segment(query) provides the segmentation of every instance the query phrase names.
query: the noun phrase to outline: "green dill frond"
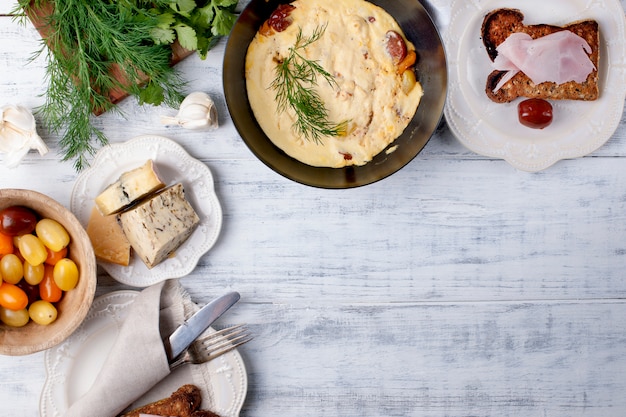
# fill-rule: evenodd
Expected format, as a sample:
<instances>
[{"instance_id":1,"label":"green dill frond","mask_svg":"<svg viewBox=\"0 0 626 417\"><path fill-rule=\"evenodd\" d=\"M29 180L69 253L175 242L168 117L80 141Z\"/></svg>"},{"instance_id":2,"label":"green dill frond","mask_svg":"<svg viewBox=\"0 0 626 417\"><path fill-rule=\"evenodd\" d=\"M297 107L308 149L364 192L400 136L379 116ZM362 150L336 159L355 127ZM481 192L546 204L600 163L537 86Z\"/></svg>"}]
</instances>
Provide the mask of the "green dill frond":
<instances>
[{"instance_id":1,"label":"green dill frond","mask_svg":"<svg viewBox=\"0 0 626 417\"><path fill-rule=\"evenodd\" d=\"M311 36L304 37L301 28L298 32L294 46L290 48L288 56L275 67L276 75L269 87L275 90L278 110L281 114L289 108L294 111L296 118L293 128L298 135L321 145L323 136L337 136L345 134L348 122L333 123L328 120L328 113L323 102L315 88L318 83L318 76L322 77L331 86L336 87L337 83L333 76L329 73L316 61L307 59L299 52L309 45L321 38L327 26L320 26L315 29Z\"/></svg>"}]
</instances>

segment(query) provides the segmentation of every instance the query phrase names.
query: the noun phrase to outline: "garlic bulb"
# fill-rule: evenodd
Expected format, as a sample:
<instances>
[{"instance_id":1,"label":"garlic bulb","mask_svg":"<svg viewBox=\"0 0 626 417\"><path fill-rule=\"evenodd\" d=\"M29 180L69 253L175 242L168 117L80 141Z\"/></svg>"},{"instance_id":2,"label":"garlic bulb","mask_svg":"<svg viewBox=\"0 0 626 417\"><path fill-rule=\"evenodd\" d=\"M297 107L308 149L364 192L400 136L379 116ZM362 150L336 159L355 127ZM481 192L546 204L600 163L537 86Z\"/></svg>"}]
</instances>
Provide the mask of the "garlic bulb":
<instances>
[{"instance_id":1,"label":"garlic bulb","mask_svg":"<svg viewBox=\"0 0 626 417\"><path fill-rule=\"evenodd\" d=\"M31 111L23 106L15 105L7 105L0 108L0 152L6 154L4 161L6 166L12 168L18 165L30 149L36 149L42 156L48 152L48 148L40 136L36 133L36 124L35 119Z\"/></svg>"},{"instance_id":2,"label":"garlic bulb","mask_svg":"<svg viewBox=\"0 0 626 417\"><path fill-rule=\"evenodd\" d=\"M217 110L213 101L208 94L201 92L192 92L181 103L178 113L175 117L165 116L161 116L161 123L165 125L178 125L187 129L200 129L207 128L214 129L218 127L218 119Z\"/></svg>"}]
</instances>

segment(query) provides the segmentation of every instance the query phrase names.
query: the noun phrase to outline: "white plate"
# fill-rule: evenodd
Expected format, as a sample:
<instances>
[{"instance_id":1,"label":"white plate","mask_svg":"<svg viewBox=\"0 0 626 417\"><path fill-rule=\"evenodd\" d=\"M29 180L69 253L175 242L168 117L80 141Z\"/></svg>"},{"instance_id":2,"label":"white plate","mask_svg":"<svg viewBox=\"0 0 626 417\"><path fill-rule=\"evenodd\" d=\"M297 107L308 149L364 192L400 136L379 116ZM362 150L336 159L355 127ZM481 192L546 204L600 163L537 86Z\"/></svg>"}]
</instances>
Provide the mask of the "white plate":
<instances>
[{"instance_id":1,"label":"white plate","mask_svg":"<svg viewBox=\"0 0 626 417\"><path fill-rule=\"evenodd\" d=\"M443 36L448 55L449 75L449 92L444 114L452 132L467 147L478 154L504 159L518 169L533 172L547 168L559 160L584 156L594 151L605 143L613 134L619 124L622 115L626 93L626 43L624 10L618 0L527 0L523 2L516 0L454 0L451 10L450 24ZM518 8L525 14L524 24L548 23L561 26L574 21L591 18L598 21L600 29L600 98L592 102L566 101L552 101L554 112L553 124L541 130L523 127L517 119L517 101L505 104L493 103L484 92L487 75L493 70L480 36L480 30L484 16L490 11L499 8Z\"/></svg>"},{"instance_id":2,"label":"white plate","mask_svg":"<svg viewBox=\"0 0 626 417\"><path fill-rule=\"evenodd\" d=\"M62 417L70 406L91 387L111 348L127 313L128 309L139 291L118 291L107 294L96 299L83 323L69 338L59 345L46 351L44 355L44 363L47 374L40 400L40 417ZM211 410L225 417L237 417L243 405L247 390L247 376L244 364L239 352L235 349L207 363L201 365L208 376L208 383L197 385L205 391L206 398L212 398ZM174 392L179 386L164 386L165 392ZM167 385L167 378L164 382Z\"/></svg>"},{"instance_id":3,"label":"white plate","mask_svg":"<svg viewBox=\"0 0 626 417\"><path fill-rule=\"evenodd\" d=\"M98 262L113 278L122 283L137 287L145 287L170 278L178 278L189 274L195 267L200 257L208 251L216 242L220 232L222 223L222 210L214 189L214 181L210 170L205 164L191 157L182 147L172 140L158 136L141 136L122 143L107 145L98 152L90 167L79 175L73 188L71 199L71 210L86 228L93 206L95 197L107 186L116 181L123 172L139 167L149 159L153 160L161 178L168 186L182 181L186 197L197 213L201 222L185 243L176 251L175 256L168 258L150 270L137 256L133 256L128 267L106 262Z\"/></svg>"}]
</instances>

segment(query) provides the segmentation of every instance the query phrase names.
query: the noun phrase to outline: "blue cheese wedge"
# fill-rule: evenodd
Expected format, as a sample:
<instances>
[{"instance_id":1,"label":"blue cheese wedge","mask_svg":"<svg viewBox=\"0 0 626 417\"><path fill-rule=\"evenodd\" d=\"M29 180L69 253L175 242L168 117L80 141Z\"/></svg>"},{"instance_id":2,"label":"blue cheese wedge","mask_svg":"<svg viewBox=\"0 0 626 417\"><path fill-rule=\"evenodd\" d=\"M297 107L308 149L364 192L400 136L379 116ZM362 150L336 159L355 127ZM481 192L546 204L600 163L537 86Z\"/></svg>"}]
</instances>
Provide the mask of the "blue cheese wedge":
<instances>
[{"instance_id":1,"label":"blue cheese wedge","mask_svg":"<svg viewBox=\"0 0 626 417\"><path fill-rule=\"evenodd\" d=\"M177 183L144 200L137 205L119 214L119 221L123 231L131 245L135 253L150 269L169 257L181 244L185 242L199 223L199 218L195 211L186 199L182 183Z\"/></svg>"},{"instance_id":2,"label":"blue cheese wedge","mask_svg":"<svg viewBox=\"0 0 626 417\"><path fill-rule=\"evenodd\" d=\"M123 210L147 195L165 187L165 183L160 179L152 160L148 160L143 166L134 169L121 174L117 181L109 186L100 194L96 197L95 202L101 214L105 216L117 213Z\"/></svg>"}]
</instances>

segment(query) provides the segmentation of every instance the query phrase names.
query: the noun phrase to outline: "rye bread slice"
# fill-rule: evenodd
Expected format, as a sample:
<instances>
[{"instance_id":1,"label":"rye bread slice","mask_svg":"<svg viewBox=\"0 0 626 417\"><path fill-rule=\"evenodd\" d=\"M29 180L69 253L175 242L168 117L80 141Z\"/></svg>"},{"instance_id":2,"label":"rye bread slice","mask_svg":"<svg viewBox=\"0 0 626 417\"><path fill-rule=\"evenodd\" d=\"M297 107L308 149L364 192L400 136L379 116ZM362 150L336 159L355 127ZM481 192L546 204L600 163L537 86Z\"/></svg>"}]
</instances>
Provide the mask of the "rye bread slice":
<instances>
[{"instance_id":1,"label":"rye bread slice","mask_svg":"<svg viewBox=\"0 0 626 417\"><path fill-rule=\"evenodd\" d=\"M495 93L492 91L506 72L495 70L487 76L486 91L488 97L495 102L502 103L510 102L519 97L538 98L554 100L580 100L589 101L596 100L599 96L598 76L599 52L600 41L598 23L594 20L577 21L562 27L547 24L527 25L523 24L524 14L518 9L503 8L492 11L485 16L481 30L481 36L489 57L493 61L497 55L496 48L511 34L515 32L523 32L535 39L558 31L569 30L587 41L592 51L590 58L596 69L592 71L584 82L580 83L572 81L561 84L557 84L553 82L533 83L521 70Z\"/></svg>"}]
</instances>

